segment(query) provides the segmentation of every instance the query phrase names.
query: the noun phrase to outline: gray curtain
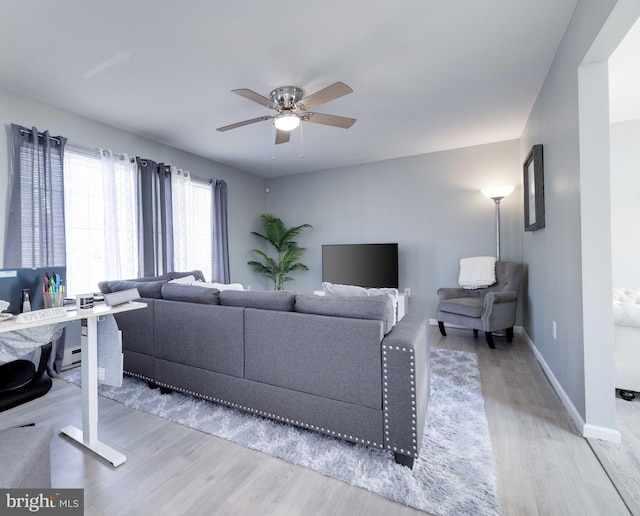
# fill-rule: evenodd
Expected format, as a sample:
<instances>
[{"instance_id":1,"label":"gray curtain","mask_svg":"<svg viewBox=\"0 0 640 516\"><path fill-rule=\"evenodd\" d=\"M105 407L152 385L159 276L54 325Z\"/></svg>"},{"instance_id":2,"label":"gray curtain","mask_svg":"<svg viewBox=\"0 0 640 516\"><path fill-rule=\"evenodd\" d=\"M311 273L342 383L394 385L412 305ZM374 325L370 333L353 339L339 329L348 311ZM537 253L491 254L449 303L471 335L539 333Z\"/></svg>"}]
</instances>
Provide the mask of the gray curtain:
<instances>
[{"instance_id":1,"label":"gray curtain","mask_svg":"<svg viewBox=\"0 0 640 516\"><path fill-rule=\"evenodd\" d=\"M147 159L135 158L138 166L139 192L139 250L140 270L142 276L154 276L173 271L174 266L173 257L172 193L171 186L170 167Z\"/></svg>"},{"instance_id":2,"label":"gray curtain","mask_svg":"<svg viewBox=\"0 0 640 516\"><path fill-rule=\"evenodd\" d=\"M39 134L35 127L31 129L12 124L13 146L10 204L5 242L4 267L29 267L66 266L63 164L64 149L67 139L61 136L51 137L48 131Z\"/></svg>"},{"instance_id":3,"label":"gray curtain","mask_svg":"<svg viewBox=\"0 0 640 516\"><path fill-rule=\"evenodd\" d=\"M222 180L212 179L212 213L213 217L212 230L212 282L229 283L230 281L228 239L227 208L227 183Z\"/></svg>"},{"instance_id":4,"label":"gray curtain","mask_svg":"<svg viewBox=\"0 0 640 516\"><path fill-rule=\"evenodd\" d=\"M13 150L11 168L9 210L5 240L4 268L37 268L51 266L66 266L66 259L63 158L66 138L59 136L52 137L47 130L40 134L36 128L27 128L11 123ZM54 378L60 372L63 359L66 328L58 338L53 340L48 365L48 374ZM21 358L31 360L38 367L42 351L38 349Z\"/></svg>"}]
</instances>

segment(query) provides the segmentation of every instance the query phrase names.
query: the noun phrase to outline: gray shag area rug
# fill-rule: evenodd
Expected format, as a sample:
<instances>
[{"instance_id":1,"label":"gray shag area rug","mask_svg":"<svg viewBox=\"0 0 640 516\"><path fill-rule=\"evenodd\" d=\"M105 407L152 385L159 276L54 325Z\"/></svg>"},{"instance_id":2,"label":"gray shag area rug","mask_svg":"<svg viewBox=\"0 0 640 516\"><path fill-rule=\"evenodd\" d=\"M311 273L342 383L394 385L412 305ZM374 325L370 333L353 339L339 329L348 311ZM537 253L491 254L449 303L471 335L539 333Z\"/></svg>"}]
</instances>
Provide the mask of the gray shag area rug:
<instances>
[{"instance_id":1,"label":"gray shag area rug","mask_svg":"<svg viewBox=\"0 0 640 516\"><path fill-rule=\"evenodd\" d=\"M403 504L437 515L497 515L500 511L497 497L495 465L484 407L476 354L465 352L431 349L431 392L420 458L415 461L413 470L396 464L391 453L373 449L239 411L198 398L175 392L162 396L158 389L150 390L145 382L126 376L121 387L99 386L99 394L125 405L280 458L291 463L309 468ZM61 373L60 378L76 384L80 383L80 369L75 369Z\"/></svg>"},{"instance_id":2,"label":"gray shag area rug","mask_svg":"<svg viewBox=\"0 0 640 516\"><path fill-rule=\"evenodd\" d=\"M616 417L618 428L621 434L621 444L600 440L596 441L594 450L633 515L640 515L640 396L630 402L616 397Z\"/></svg>"}]
</instances>

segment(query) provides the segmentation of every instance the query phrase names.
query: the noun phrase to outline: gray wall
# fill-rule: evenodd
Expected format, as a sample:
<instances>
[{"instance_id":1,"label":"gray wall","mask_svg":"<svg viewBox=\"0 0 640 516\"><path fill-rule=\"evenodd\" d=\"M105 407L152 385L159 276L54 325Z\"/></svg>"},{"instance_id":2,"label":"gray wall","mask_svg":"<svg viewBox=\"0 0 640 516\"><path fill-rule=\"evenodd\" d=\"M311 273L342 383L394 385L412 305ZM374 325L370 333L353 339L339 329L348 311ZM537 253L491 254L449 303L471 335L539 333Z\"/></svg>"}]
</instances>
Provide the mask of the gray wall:
<instances>
[{"instance_id":1,"label":"gray wall","mask_svg":"<svg viewBox=\"0 0 640 516\"><path fill-rule=\"evenodd\" d=\"M635 120L611 124L611 188L612 258L612 278L614 287L629 288L640 288L640 235L640 120Z\"/></svg>"},{"instance_id":2,"label":"gray wall","mask_svg":"<svg viewBox=\"0 0 640 516\"><path fill-rule=\"evenodd\" d=\"M460 257L495 254L495 204L480 193L482 187L503 184L518 185L515 191L501 203L502 237L502 259L522 261L521 244L523 223L522 204L522 177L518 140L503 142L312 173L275 178L268 181L267 210L282 218L287 226L309 223L314 227L301 235L300 243L308 248L303 262L311 268L310 272L294 273L295 281L286 287L299 292L309 292L321 288L321 244L399 242L400 291L411 287L410 310L435 318L436 291L440 286L457 286Z\"/></svg>"},{"instance_id":3,"label":"gray wall","mask_svg":"<svg viewBox=\"0 0 640 516\"><path fill-rule=\"evenodd\" d=\"M228 183L229 206L228 216L231 278L235 282L249 283L254 279L246 267L248 251L254 244L250 232L254 227L258 214L263 212L265 207L264 180L256 176L135 135L26 98L20 97L0 90L0 122L5 128L5 134L0 137L0 196L2 208L0 212L0 267L2 263L8 204L9 154L7 147L10 124L14 123L29 127L35 126L40 130L49 130L51 134L66 136L70 142L86 146L110 148L115 152L145 157L183 168L200 177L224 179Z\"/></svg>"},{"instance_id":4,"label":"gray wall","mask_svg":"<svg viewBox=\"0 0 640 516\"><path fill-rule=\"evenodd\" d=\"M586 0L579 2L521 137L520 157L523 161L533 144L542 143L544 148L546 228L535 232L525 233L523 240L523 257L528 266L528 294L524 304L524 328L571 402L586 422L598 420L598 414L587 414L585 406L585 359L583 337L580 163L578 101L578 68L616 2L612 0ZM557 321L557 340L552 337L552 321ZM608 192L608 177L603 177L603 190ZM606 417L603 426L607 426L611 420Z\"/></svg>"}]
</instances>

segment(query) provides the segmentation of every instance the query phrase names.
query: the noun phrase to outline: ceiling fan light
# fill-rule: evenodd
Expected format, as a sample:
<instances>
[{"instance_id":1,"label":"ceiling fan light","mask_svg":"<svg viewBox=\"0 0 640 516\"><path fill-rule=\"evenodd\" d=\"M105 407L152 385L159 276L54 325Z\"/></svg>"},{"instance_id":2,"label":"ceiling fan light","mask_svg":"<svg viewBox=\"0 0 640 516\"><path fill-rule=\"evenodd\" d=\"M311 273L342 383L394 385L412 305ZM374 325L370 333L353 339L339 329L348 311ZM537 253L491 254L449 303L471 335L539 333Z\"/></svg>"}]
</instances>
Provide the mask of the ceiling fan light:
<instances>
[{"instance_id":1,"label":"ceiling fan light","mask_svg":"<svg viewBox=\"0 0 640 516\"><path fill-rule=\"evenodd\" d=\"M300 125L300 117L296 113L290 112L283 112L276 116L274 120L274 124L277 129L284 131L290 131L296 128Z\"/></svg>"}]
</instances>

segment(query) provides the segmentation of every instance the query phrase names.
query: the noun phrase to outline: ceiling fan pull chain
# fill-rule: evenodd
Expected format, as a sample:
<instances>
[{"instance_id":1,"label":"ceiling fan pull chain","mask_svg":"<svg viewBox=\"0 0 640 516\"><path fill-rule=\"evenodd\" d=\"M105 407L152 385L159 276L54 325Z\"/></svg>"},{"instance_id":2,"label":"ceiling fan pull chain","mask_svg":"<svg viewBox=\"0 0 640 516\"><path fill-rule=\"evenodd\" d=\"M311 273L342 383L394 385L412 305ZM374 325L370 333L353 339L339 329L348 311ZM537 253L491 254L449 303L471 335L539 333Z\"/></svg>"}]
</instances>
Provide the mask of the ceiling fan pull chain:
<instances>
[{"instance_id":1,"label":"ceiling fan pull chain","mask_svg":"<svg viewBox=\"0 0 640 516\"><path fill-rule=\"evenodd\" d=\"M272 160L275 161L275 145L276 131L275 124L272 123L272 139L271 137L272 145Z\"/></svg>"},{"instance_id":2,"label":"ceiling fan pull chain","mask_svg":"<svg viewBox=\"0 0 640 516\"><path fill-rule=\"evenodd\" d=\"M299 158L303 158L303 124L301 124L300 127L300 153Z\"/></svg>"}]
</instances>

